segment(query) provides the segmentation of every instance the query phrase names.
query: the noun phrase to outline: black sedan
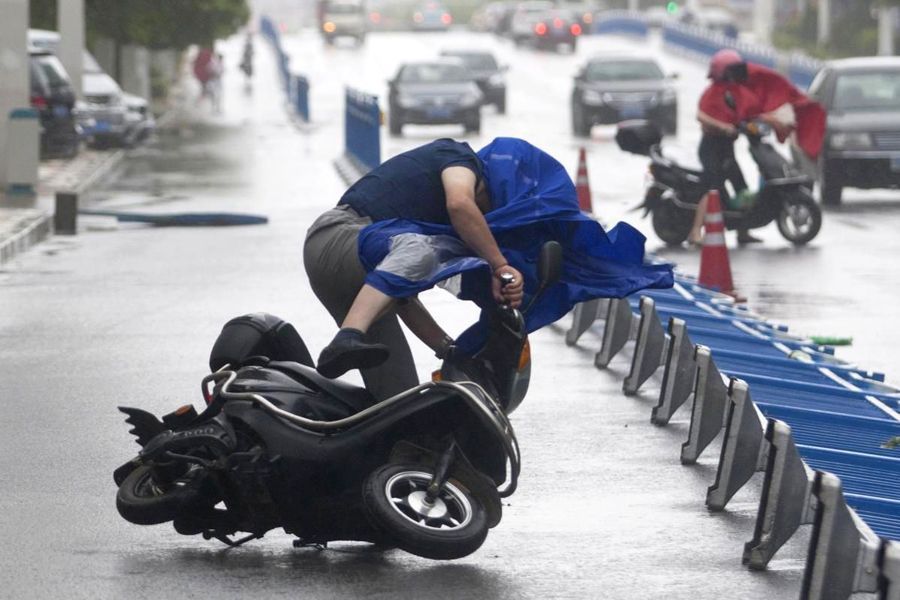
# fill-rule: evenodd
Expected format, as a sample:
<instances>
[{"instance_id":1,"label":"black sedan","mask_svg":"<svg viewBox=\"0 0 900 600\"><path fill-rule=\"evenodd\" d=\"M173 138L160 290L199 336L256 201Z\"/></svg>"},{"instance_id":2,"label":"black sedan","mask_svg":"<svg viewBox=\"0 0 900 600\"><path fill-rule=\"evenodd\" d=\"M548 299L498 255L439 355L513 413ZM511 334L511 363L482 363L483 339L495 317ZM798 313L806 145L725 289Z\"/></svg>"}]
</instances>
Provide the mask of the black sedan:
<instances>
[{"instance_id":1,"label":"black sedan","mask_svg":"<svg viewBox=\"0 0 900 600\"><path fill-rule=\"evenodd\" d=\"M809 174L817 177L821 201L825 205L840 205L843 187L869 188L900 188L900 57L864 57L831 61L818 74L809 89L809 95L823 105L828 113L825 140L817 164L812 164L796 146L792 147L794 157Z\"/></svg>"},{"instance_id":2,"label":"black sedan","mask_svg":"<svg viewBox=\"0 0 900 600\"><path fill-rule=\"evenodd\" d=\"M440 56L459 60L470 75L476 82L484 95L484 104L494 104L501 115L506 113L506 81L505 76L506 66L500 66L492 53L487 51L469 50L443 50Z\"/></svg>"},{"instance_id":3,"label":"black sedan","mask_svg":"<svg viewBox=\"0 0 900 600\"><path fill-rule=\"evenodd\" d=\"M670 77L666 76L654 59L618 57L591 58L575 76L571 100L572 129L575 136L588 136L594 124L612 124L631 119L645 119L656 123L665 133L675 134L677 130L677 94Z\"/></svg>"},{"instance_id":4,"label":"black sedan","mask_svg":"<svg viewBox=\"0 0 900 600\"><path fill-rule=\"evenodd\" d=\"M527 38L517 37L517 43L527 43L538 49L557 51L562 45L568 47L571 52L575 52L578 38L583 34L583 28L578 17L570 10L551 9L540 13L533 17L530 34Z\"/></svg>"},{"instance_id":5,"label":"black sedan","mask_svg":"<svg viewBox=\"0 0 900 600\"><path fill-rule=\"evenodd\" d=\"M467 132L480 132L481 122L480 108L483 101L483 94L470 74L457 60L406 63L401 65L396 75L389 83L388 109L389 113L389 130L392 135L401 135L403 124L462 124Z\"/></svg>"}]
</instances>

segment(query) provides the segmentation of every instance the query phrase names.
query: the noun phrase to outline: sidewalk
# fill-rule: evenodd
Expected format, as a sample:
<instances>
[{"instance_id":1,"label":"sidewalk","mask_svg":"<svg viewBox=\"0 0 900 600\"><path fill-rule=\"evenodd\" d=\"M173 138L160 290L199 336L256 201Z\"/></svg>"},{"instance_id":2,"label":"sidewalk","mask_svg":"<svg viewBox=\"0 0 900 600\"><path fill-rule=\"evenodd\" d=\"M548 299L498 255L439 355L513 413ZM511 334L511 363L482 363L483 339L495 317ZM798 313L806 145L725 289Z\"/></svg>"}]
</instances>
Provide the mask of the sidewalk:
<instances>
[{"instance_id":1,"label":"sidewalk","mask_svg":"<svg viewBox=\"0 0 900 600\"><path fill-rule=\"evenodd\" d=\"M8 197L0 190L0 266L11 260L18 254L41 242L53 233L53 215L55 208L55 196L57 192L71 192L83 195L114 173L128 153L125 149L95 150L83 146L76 158L41 160L39 167L37 195L33 197ZM157 120L157 131L194 118L188 106L191 95L189 62L182 60L180 81L173 85L163 107L164 112Z\"/></svg>"}]
</instances>

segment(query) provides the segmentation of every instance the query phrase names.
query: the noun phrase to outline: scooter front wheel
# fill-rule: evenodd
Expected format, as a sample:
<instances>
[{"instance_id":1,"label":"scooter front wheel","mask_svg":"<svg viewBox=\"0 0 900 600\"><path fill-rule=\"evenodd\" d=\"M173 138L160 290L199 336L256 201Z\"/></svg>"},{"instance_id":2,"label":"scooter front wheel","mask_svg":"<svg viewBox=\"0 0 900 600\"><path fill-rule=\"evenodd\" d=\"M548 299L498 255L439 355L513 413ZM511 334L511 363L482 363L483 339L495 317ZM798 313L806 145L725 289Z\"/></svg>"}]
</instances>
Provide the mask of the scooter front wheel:
<instances>
[{"instance_id":1,"label":"scooter front wheel","mask_svg":"<svg viewBox=\"0 0 900 600\"><path fill-rule=\"evenodd\" d=\"M431 559L448 560L464 557L476 551L485 540L488 530L488 517L482 502L461 483L453 478L445 482L436 498L429 503L427 489L432 477L432 469L423 465L388 464L373 471L366 480L364 486L364 503L374 525L392 538L401 549L416 555Z\"/></svg>"}]
</instances>

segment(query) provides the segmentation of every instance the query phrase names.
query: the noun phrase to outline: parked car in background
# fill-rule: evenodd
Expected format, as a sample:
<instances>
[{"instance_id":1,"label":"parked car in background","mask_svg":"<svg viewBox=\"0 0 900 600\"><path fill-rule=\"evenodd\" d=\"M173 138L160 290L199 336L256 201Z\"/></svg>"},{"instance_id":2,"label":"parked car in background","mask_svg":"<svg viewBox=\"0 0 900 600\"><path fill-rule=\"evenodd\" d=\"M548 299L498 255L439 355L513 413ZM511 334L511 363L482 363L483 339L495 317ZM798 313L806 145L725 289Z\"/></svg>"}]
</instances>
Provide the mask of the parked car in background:
<instances>
[{"instance_id":1,"label":"parked car in background","mask_svg":"<svg viewBox=\"0 0 900 600\"><path fill-rule=\"evenodd\" d=\"M599 56L591 59L575 75L571 101L572 130L575 136L588 136L594 124L612 124L631 119L645 119L655 123L666 133L675 134L677 130L677 93L672 82L673 76L667 77L653 58L634 58L622 56Z\"/></svg>"},{"instance_id":2,"label":"parked car in background","mask_svg":"<svg viewBox=\"0 0 900 600\"><path fill-rule=\"evenodd\" d=\"M462 124L467 132L480 132L481 123L480 108L484 97L478 86L467 71L457 60L432 61L403 63L394 78L389 81L388 110L389 131L391 135L401 135L404 124Z\"/></svg>"},{"instance_id":3,"label":"parked car in background","mask_svg":"<svg viewBox=\"0 0 900 600\"><path fill-rule=\"evenodd\" d=\"M56 157L69 158L78 154L80 143L79 132L74 112L75 102L75 92L69 77L58 58L46 49L41 49L31 46L29 50L30 102L31 106L38 111L40 126L40 158L51 158Z\"/></svg>"},{"instance_id":4,"label":"parked car in background","mask_svg":"<svg viewBox=\"0 0 900 600\"><path fill-rule=\"evenodd\" d=\"M76 102L74 112L81 135L91 147L131 146L145 139L155 128L155 122L146 100L138 96L124 92L116 81L103 70L90 52L83 50L82 99ZM59 45L59 33L54 31L30 29L28 33L29 44L50 53L57 54Z\"/></svg>"},{"instance_id":5,"label":"parked car in background","mask_svg":"<svg viewBox=\"0 0 900 600\"><path fill-rule=\"evenodd\" d=\"M478 85L484 97L484 104L493 104L500 114L505 114L507 91L505 75L508 67L499 65L494 55L490 51L468 50L443 50L440 56L459 60L463 66Z\"/></svg>"},{"instance_id":6,"label":"parked car in background","mask_svg":"<svg viewBox=\"0 0 900 600\"><path fill-rule=\"evenodd\" d=\"M819 72L810 86L808 94L824 106L828 114L825 139L817 164L813 165L794 145L792 151L796 161L805 167L806 172L816 175L821 203L825 205L840 205L844 187L868 188L900 188L900 57L863 57L831 61Z\"/></svg>"},{"instance_id":7,"label":"parked car in background","mask_svg":"<svg viewBox=\"0 0 900 600\"><path fill-rule=\"evenodd\" d=\"M333 44L338 37L352 37L359 45L364 42L368 26L368 16L364 0L321 0L319 7L320 30L326 44Z\"/></svg>"},{"instance_id":8,"label":"parked car in background","mask_svg":"<svg viewBox=\"0 0 900 600\"><path fill-rule=\"evenodd\" d=\"M415 8L411 16L411 29L418 31L445 31L449 28L453 21L451 13L441 4L435 0L431 0Z\"/></svg>"}]
</instances>

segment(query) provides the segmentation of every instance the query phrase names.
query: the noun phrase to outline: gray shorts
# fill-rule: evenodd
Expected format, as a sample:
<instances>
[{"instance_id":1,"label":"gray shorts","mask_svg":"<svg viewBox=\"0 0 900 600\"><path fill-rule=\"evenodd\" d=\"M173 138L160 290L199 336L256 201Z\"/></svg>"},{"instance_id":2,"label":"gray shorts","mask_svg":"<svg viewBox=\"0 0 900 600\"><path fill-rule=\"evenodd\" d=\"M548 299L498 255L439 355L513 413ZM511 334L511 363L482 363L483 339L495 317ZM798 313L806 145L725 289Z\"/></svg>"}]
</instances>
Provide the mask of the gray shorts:
<instances>
[{"instance_id":1,"label":"gray shorts","mask_svg":"<svg viewBox=\"0 0 900 600\"><path fill-rule=\"evenodd\" d=\"M358 237L361 230L372 222L370 218L360 216L349 206L339 205L320 216L308 230L304 246L304 264L312 289L339 326L343 321L365 281L366 273L358 258ZM387 362L377 368L362 370L362 376L368 390L378 399L384 399L417 385L418 379L412 355L396 315L390 312L372 325L367 334L368 341L386 344L390 349L390 356Z\"/></svg>"}]
</instances>

